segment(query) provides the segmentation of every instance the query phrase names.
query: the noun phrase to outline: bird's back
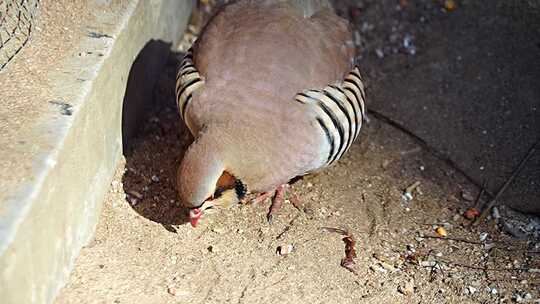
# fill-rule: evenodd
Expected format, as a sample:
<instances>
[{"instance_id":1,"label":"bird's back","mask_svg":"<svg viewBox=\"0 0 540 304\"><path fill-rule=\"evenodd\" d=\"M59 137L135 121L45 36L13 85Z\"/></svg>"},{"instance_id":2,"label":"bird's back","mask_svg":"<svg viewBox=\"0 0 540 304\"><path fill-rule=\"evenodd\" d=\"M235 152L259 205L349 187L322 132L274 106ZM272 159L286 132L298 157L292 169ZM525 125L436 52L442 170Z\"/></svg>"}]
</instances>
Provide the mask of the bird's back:
<instances>
[{"instance_id":1,"label":"bird's back","mask_svg":"<svg viewBox=\"0 0 540 304\"><path fill-rule=\"evenodd\" d=\"M216 121L217 117L212 117L214 113L222 113L238 102L244 107L257 103L272 103L273 108L290 105L296 94L304 90L323 87L340 79L351 69L354 49L346 44L350 39L350 34L345 21L328 10L323 10L310 17L306 17L287 2L279 1L240 1L237 3L226 6L209 22L196 44L194 50L194 62L200 72L205 78L205 87L201 94L201 105L196 114Z\"/></svg>"}]
</instances>

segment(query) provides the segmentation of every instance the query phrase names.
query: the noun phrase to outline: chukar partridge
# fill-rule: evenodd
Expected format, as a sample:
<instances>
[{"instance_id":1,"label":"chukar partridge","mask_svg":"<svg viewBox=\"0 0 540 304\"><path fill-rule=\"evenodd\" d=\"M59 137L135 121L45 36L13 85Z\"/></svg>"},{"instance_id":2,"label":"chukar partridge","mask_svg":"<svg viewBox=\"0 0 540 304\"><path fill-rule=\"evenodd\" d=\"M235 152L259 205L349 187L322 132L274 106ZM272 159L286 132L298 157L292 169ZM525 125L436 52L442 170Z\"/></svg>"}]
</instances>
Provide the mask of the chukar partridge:
<instances>
[{"instance_id":1,"label":"chukar partridge","mask_svg":"<svg viewBox=\"0 0 540 304\"><path fill-rule=\"evenodd\" d=\"M319 170L337 161L346 152L358 135L366 114L364 87L359 70L354 64L355 51L347 21L339 17L326 5L317 5L325 1L308 1L311 5L297 4L303 1L253 0L236 2L221 8L207 24L198 39L182 60L177 76L176 94L180 116L196 139L186 152L178 170L177 186L182 203L190 209L190 223L195 226L203 214L230 206L242 200L247 193L260 193L264 196L275 191L277 200L281 200L287 184L292 178Z\"/></svg>"}]
</instances>

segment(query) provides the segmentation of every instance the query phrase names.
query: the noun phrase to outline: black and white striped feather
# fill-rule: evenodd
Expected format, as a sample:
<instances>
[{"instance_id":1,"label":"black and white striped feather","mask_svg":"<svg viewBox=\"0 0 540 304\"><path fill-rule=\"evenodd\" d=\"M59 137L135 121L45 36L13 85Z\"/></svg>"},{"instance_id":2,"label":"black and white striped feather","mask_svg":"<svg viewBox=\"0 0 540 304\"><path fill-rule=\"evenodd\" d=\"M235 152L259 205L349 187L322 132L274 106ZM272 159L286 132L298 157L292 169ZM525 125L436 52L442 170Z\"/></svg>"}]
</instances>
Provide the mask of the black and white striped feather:
<instances>
[{"instance_id":1,"label":"black and white striped feather","mask_svg":"<svg viewBox=\"0 0 540 304\"><path fill-rule=\"evenodd\" d=\"M191 102L193 93L204 84L204 78L199 73L193 62L193 51L191 47L186 53L177 72L176 81L176 93L178 110L183 120L191 131L191 127L185 118L186 112L190 102Z\"/></svg>"},{"instance_id":2,"label":"black and white striped feather","mask_svg":"<svg viewBox=\"0 0 540 304\"><path fill-rule=\"evenodd\" d=\"M353 142L357 137L362 126L363 120L366 119L365 98L365 90L359 69L356 66L345 78L342 84L338 85L331 85L319 90L308 90L298 94L295 97L296 101L304 104L311 105L316 113L315 119L328 142L329 148L328 156L323 166L327 166L341 158L344 153L348 150Z\"/></svg>"}]
</instances>

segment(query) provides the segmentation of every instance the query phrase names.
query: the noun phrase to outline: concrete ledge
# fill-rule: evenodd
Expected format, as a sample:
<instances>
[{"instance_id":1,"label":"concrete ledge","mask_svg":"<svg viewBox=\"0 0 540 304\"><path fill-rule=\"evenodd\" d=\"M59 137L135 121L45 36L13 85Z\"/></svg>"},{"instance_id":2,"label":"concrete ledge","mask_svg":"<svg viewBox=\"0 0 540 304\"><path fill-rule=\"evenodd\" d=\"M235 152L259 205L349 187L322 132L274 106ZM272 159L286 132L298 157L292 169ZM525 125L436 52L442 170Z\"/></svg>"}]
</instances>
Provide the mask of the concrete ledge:
<instances>
[{"instance_id":1,"label":"concrete ledge","mask_svg":"<svg viewBox=\"0 0 540 304\"><path fill-rule=\"evenodd\" d=\"M60 65L46 73L47 82L43 84L54 98L50 100L41 100L42 109L31 122L23 124L18 143L35 143L17 163L14 168L29 168L29 176L18 179L10 178L9 166L0 171L1 182L0 209L0 298L2 303L50 303L64 283L80 250L92 237L101 208L101 203L122 152L122 107L129 73L135 59L144 57L145 63L137 70L147 74L144 88L153 88L154 75L166 64L168 48L162 46L166 43L176 44L184 31L193 5L192 1L164 0L104 0L88 5L87 9L96 11L97 20L85 26L87 32ZM99 10L110 4L116 8L103 13ZM8 119L6 128L19 123ZM148 55L138 55L144 49L150 49ZM4 146L0 150L10 151L10 147ZM161 41L158 48L153 41Z\"/></svg>"}]
</instances>

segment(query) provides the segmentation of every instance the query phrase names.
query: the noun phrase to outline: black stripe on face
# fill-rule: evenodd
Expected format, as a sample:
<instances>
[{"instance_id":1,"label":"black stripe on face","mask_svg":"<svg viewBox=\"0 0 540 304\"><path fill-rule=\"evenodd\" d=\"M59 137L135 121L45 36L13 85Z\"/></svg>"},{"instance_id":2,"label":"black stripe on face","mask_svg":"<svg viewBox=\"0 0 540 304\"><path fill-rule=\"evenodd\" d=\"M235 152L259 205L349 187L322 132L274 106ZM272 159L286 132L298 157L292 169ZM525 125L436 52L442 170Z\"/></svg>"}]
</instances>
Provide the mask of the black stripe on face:
<instances>
[{"instance_id":1,"label":"black stripe on face","mask_svg":"<svg viewBox=\"0 0 540 304\"><path fill-rule=\"evenodd\" d=\"M316 117L316 119L319 125L325 134L326 137L330 146L330 151L327 159L326 164L329 164L330 161L334 152L335 146L334 139L330 132L324 123L324 122L320 117Z\"/></svg>"},{"instance_id":2,"label":"black stripe on face","mask_svg":"<svg viewBox=\"0 0 540 304\"><path fill-rule=\"evenodd\" d=\"M242 200L245 196L247 193L247 188L246 186L241 180L237 179L235 181L235 191L238 198L238 200Z\"/></svg>"},{"instance_id":3,"label":"black stripe on face","mask_svg":"<svg viewBox=\"0 0 540 304\"><path fill-rule=\"evenodd\" d=\"M359 117L354 103L344 91L344 90L333 85L329 86L339 91L346 99L350 106L352 107L353 111L355 127L354 135L353 140L357 137L356 136L358 133L361 126L361 122L359 122ZM359 108L361 108L360 105Z\"/></svg>"},{"instance_id":4,"label":"black stripe on face","mask_svg":"<svg viewBox=\"0 0 540 304\"><path fill-rule=\"evenodd\" d=\"M339 100L335 97L329 92L325 90L323 90L324 95L326 96L334 102L345 116L347 120L349 128L348 129L348 137L347 144L344 150L342 152L340 148L340 152L342 156L345 150L347 150L350 145L352 142L352 123L350 115L346 109L343 105L340 100Z\"/></svg>"}]
</instances>

